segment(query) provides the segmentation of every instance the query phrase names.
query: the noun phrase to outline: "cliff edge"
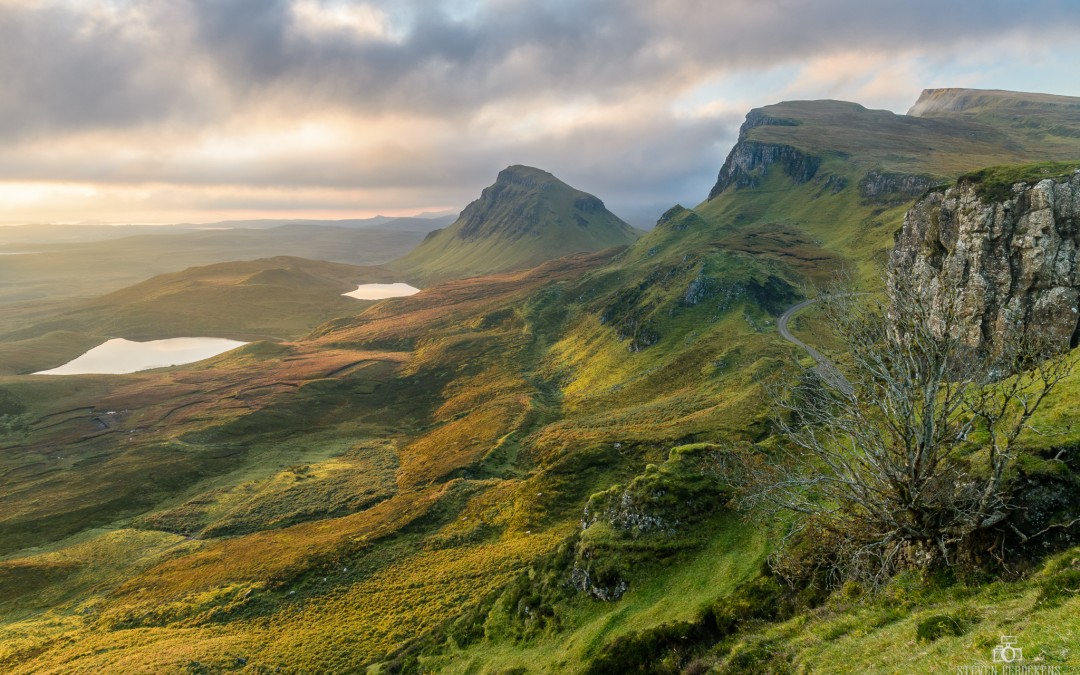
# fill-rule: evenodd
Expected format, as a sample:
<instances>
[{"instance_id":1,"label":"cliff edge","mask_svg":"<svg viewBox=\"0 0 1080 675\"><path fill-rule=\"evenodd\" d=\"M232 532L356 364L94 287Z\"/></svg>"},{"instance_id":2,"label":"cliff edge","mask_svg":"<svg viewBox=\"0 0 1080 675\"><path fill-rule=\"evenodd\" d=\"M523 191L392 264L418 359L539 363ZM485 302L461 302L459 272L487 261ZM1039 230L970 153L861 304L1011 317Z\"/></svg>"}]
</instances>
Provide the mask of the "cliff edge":
<instances>
[{"instance_id":1,"label":"cliff edge","mask_svg":"<svg viewBox=\"0 0 1080 675\"><path fill-rule=\"evenodd\" d=\"M904 274L930 290L936 306L948 292L958 292L967 343L997 350L1021 329L1033 327L1059 347L1075 347L1080 341L1080 169L1036 166L1007 169L991 169L961 178L950 188L928 193L908 211L889 261L890 283ZM1031 177L1032 173L1059 173L1043 179ZM1008 178L1023 175L1027 180L1013 182Z\"/></svg>"}]
</instances>

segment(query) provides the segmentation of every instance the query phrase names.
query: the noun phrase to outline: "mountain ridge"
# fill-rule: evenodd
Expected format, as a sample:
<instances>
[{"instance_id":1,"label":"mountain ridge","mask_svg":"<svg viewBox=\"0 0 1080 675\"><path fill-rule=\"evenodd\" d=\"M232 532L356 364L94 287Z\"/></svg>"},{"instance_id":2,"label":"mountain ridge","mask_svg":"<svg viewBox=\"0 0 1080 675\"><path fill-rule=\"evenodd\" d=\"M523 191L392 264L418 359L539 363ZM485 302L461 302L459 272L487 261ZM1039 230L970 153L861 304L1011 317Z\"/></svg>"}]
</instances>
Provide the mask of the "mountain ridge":
<instances>
[{"instance_id":1,"label":"mountain ridge","mask_svg":"<svg viewBox=\"0 0 1080 675\"><path fill-rule=\"evenodd\" d=\"M936 114L950 114L970 112L991 107L1019 109L1041 107L1067 107L1080 112L1080 97L1076 97L1032 92L1020 92L992 89L950 88L923 89L919 97L906 114L910 116L926 116Z\"/></svg>"}]
</instances>

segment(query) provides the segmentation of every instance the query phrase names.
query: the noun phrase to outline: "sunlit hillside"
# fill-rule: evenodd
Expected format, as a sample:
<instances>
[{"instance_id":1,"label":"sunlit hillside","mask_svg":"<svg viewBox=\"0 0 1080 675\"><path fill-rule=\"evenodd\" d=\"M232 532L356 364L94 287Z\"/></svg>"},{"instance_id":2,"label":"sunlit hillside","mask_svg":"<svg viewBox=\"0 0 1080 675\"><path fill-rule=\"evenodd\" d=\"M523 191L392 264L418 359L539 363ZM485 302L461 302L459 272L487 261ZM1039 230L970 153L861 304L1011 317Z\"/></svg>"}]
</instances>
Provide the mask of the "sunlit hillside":
<instances>
[{"instance_id":1,"label":"sunlit hillside","mask_svg":"<svg viewBox=\"0 0 1080 675\"><path fill-rule=\"evenodd\" d=\"M80 302L39 308L4 329L0 353L0 663L6 672L516 672L944 672L985 659L1003 631L1014 630L1037 663L1075 668L1077 550L1062 537L994 574L900 574L878 591L855 584L790 586L770 565L791 517L741 509L735 458L768 455L777 442L766 388L811 358L777 334L777 317L846 269L867 292L879 291L882 265L908 207L927 191L993 164L1045 163L978 174L988 196L1003 182L1067 176L1080 156L1080 123L1073 99L998 93L948 99L930 92L909 117L834 101L788 102L752 111L711 195L695 207L674 206L643 236L545 172L513 167L452 225L388 266L354 267L342 233L292 229L237 233L252 253L284 236L297 255L176 270ZM36 376L25 374L75 356L105 337L157 338L196 335L243 338L252 344L196 364L123 375ZM1074 507L1080 427L1073 423L1079 374L1070 376L1032 420L1045 433L1024 435L1017 479L1033 490L1061 490L1063 511ZM793 322L794 332L847 368L843 345L813 309ZM416 296L362 302L340 295L360 283L400 281L398 273L425 282ZM137 249L146 239L91 244ZM573 208L593 215L574 223Z\"/></svg>"}]
</instances>

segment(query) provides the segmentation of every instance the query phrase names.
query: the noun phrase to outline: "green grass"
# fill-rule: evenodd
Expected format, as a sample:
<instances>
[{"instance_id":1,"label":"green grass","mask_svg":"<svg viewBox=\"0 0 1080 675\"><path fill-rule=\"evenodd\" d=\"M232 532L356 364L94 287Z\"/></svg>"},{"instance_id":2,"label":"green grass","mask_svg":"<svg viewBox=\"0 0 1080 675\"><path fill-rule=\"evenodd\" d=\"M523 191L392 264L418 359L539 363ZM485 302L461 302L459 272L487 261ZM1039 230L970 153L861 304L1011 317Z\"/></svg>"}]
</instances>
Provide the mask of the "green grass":
<instances>
[{"instance_id":1,"label":"green grass","mask_svg":"<svg viewBox=\"0 0 1080 675\"><path fill-rule=\"evenodd\" d=\"M562 621L573 628L563 633L526 643L484 642L464 650L452 650L446 654L423 662L425 666L447 673L500 673L516 668L524 668L529 672L571 672L577 670L606 643L619 636L673 622L696 620L711 602L728 594L738 585L756 574L766 551L766 537L734 516L730 515L710 522L708 544L695 552L677 556L662 567L650 567L619 601L612 603L579 599Z\"/></svg>"},{"instance_id":2,"label":"green grass","mask_svg":"<svg viewBox=\"0 0 1080 675\"><path fill-rule=\"evenodd\" d=\"M1027 666L1036 665L1060 668L1063 673L1080 666L1080 656L1075 647L1080 631L1080 596L1076 587L1048 603L1041 590L1076 569L1080 550L1074 549L1054 557L1042 570L1026 581L969 586L959 585L940 587L931 582L921 582L909 575L898 578L881 595L852 600L837 596L819 610L783 623L752 630L734 645L732 654L752 650L756 644L772 644L774 650L783 653L795 671L813 673L888 673L909 672L948 673L965 666L989 668L993 665L992 651L1003 635L1016 636ZM716 654L713 661L722 665L732 656Z\"/></svg>"},{"instance_id":3,"label":"green grass","mask_svg":"<svg viewBox=\"0 0 1080 675\"><path fill-rule=\"evenodd\" d=\"M990 167L962 175L957 179L957 183L972 183L976 185L976 193L983 202L990 203L1005 201L1013 197L1012 186L1018 182L1035 183L1046 179L1055 180L1072 177L1080 168L1080 162L1038 162L1028 164Z\"/></svg>"},{"instance_id":4,"label":"green grass","mask_svg":"<svg viewBox=\"0 0 1080 675\"><path fill-rule=\"evenodd\" d=\"M105 341L103 336L82 333L66 330L58 330L23 340L0 342L0 375L25 374L53 368L61 365Z\"/></svg>"}]
</instances>

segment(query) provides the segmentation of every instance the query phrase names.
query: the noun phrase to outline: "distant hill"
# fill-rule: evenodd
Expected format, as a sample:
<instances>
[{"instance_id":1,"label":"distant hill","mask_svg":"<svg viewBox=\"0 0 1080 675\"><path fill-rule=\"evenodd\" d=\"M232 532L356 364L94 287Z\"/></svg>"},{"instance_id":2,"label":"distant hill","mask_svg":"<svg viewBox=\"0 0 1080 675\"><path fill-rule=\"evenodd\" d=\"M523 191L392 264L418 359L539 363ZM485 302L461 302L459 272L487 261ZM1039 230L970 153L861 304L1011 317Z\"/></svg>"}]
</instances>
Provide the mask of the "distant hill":
<instances>
[{"instance_id":1,"label":"distant hill","mask_svg":"<svg viewBox=\"0 0 1080 675\"><path fill-rule=\"evenodd\" d=\"M992 113L1008 114L1014 116L1024 115L1029 118L1026 126L1031 127L1031 123L1039 118L1052 117L1073 126L1080 111L1080 98L1051 94L960 88L924 89L919 98L908 111L908 115L922 117L953 115L960 113L977 116Z\"/></svg>"},{"instance_id":2,"label":"distant hill","mask_svg":"<svg viewBox=\"0 0 1080 675\"><path fill-rule=\"evenodd\" d=\"M225 337L248 340L270 338L289 339L299 337L326 320L358 313L370 303L340 296L362 283L389 282L395 279L393 272L377 267L364 267L283 256L265 259L214 264L162 275L84 303L77 309L62 313L4 336L5 341L25 341L62 331L139 340L189 336Z\"/></svg>"},{"instance_id":3,"label":"distant hill","mask_svg":"<svg viewBox=\"0 0 1080 675\"><path fill-rule=\"evenodd\" d=\"M72 243L111 240L141 235L162 235L211 230L262 230L287 226L312 226L355 229L377 229L402 232L418 232L424 234L450 224L457 217L453 214L425 212L417 215L402 217L382 216L360 219L321 220L317 219L258 219L232 220L204 223L185 223L161 225L109 225L97 223L73 224L36 224L0 226L0 247L28 250L35 249L35 245Z\"/></svg>"},{"instance_id":4,"label":"distant hill","mask_svg":"<svg viewBox=\"0 0 1080 675\"><path fill-rule=\"evenodd\" d=\"M30 255L5 255L0 270L0 305L6 309L0 316L0 334L28 324L27 314L37 314L45 305L70 301L74 298L92 298L127 287L157 275L220 262L288 256L358 265L380 265L404 255L424 239L422 233L409 230L390 230L380 227L357 229L311 225L289 225L266 229L235 229L148 233L104 241L79 242L34 246Z\"/></svg>"},{"instance_id":5,"label":"distant hill","mask_svg":"<svg viewBox=\"0 0 1080 675\"><path fill-rule=\"evenodd\" d=\"M187 223L168 227L188 230L235 229L266 229L289 225L306 225L358 229L377 228L389 230L405 231L426 233L446 226L454 220L454 215L436 215L422 214L417 216L397 217L381 216L359 219L322 220L318 219L262 219L232 220L198 224Z\"/></svg>"},{"instance_id":6,"label":"distant hill","mask_svg":"<svg viewBox=\"0 0 1080 675\"><path fill-rule=\"evenodd\" d=\"M528 269L548 260L579 252L593 252L614 246L631 244L638 238L639 232L608 211L600 199L571 187L546 171L517 164L501 171L494 184L484 189L480 198L468 205L453 224L428 236L421 245L389 266L407 273L410 278L422 283L493 273Z\"/></svg>"}]
</instances>

